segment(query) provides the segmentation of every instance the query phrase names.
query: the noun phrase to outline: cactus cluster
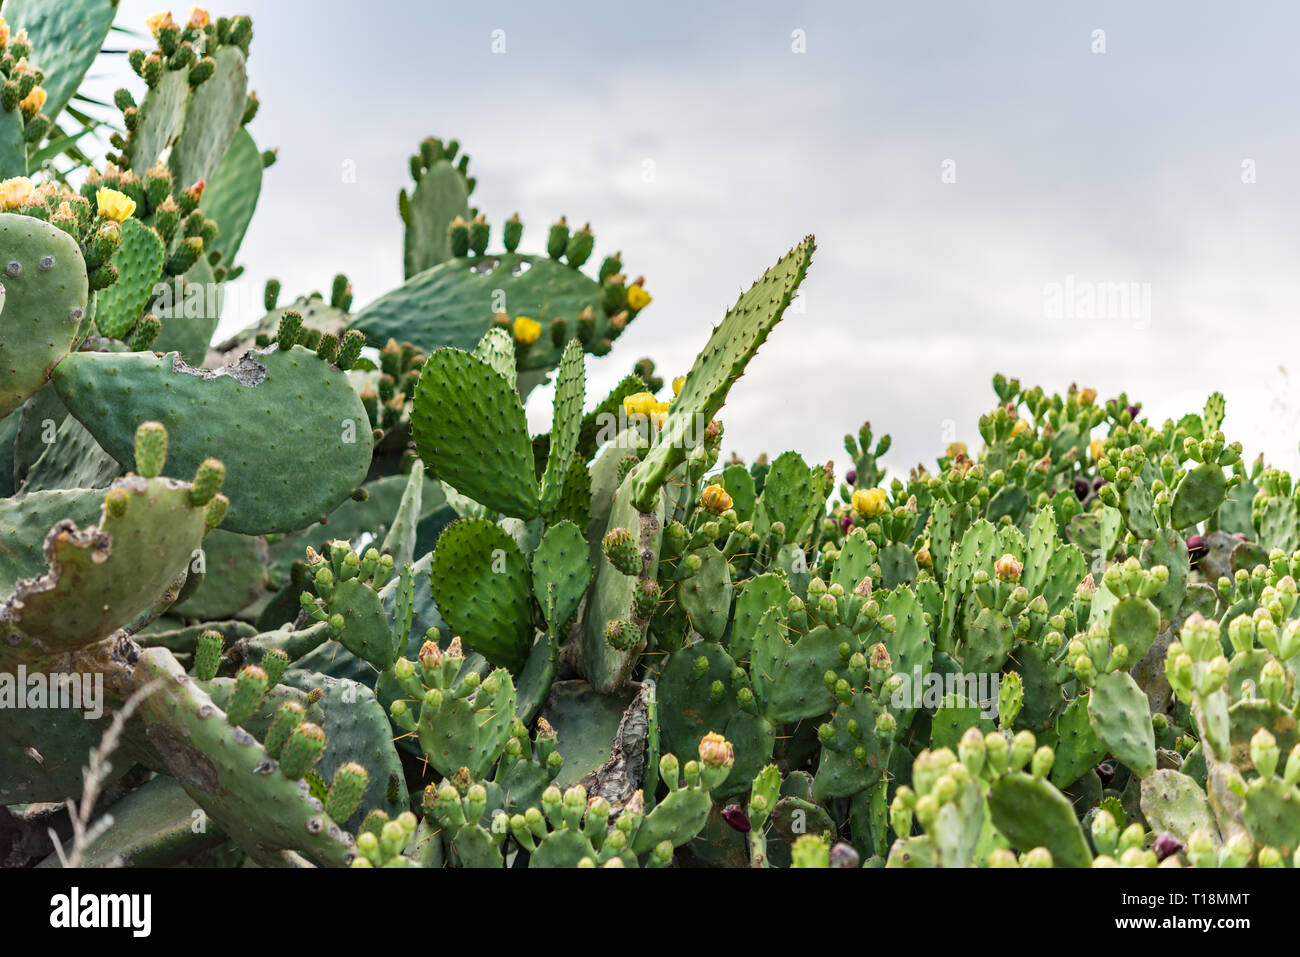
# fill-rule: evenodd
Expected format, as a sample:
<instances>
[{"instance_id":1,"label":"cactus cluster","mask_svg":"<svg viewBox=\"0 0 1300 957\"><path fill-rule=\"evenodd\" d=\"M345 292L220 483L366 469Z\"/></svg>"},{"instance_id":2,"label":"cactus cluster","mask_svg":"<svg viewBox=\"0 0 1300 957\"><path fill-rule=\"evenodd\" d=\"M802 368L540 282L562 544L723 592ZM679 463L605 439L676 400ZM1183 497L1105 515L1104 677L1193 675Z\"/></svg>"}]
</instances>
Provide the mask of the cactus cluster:
<instances>
[{"instance_id":1,"label":"cactus cluster","mask_svg":"<svg viewBox=\"0 0 1300 957\"><path fill-rule=\"evenodd\" d=\"M4 848L9 863L39 862L42 806L82 794L82 766L113 714L143 694L99 786L114 823L81 853L87 863L390 867L1300 867L1300 484L1224 439L1222 395L1177 421L1151 422L1132 399L1072 386L1062 396L997 375L994 407L976 422L982 448L953 441L931 465L888 476L889 439L866 426L845 439L848 473L788 451L771 460L724 459L720 409L795 295L812 261L813 238L799 242L734 303L685 373L667 384L646 359L607 396L589 396L587 368L651 302L644 278L629 279L618 252L597 260L592 229L557 218L529 253L518 216L495 221L469 202L477 186L459 142L427 138L410 159L413 187L400 193L405 282L355 311L349 279L282 302L279 282L266 284L264 317L222 343L211 340L269 161L246 128L258 105L246 82L253 26L247 17L151 17L152 48L127 56L143 88L116 94L122 125L99 164L68 144L57 123L90 63L66 31L109 31L110 0L9 0L0 29L0 815L27 855ZM102 678L104 700L45 710L14 706L14 689L31 676ZM556 385L550 429L531 435L523 402L548 377Z\"/></svg>"}]
</instances>

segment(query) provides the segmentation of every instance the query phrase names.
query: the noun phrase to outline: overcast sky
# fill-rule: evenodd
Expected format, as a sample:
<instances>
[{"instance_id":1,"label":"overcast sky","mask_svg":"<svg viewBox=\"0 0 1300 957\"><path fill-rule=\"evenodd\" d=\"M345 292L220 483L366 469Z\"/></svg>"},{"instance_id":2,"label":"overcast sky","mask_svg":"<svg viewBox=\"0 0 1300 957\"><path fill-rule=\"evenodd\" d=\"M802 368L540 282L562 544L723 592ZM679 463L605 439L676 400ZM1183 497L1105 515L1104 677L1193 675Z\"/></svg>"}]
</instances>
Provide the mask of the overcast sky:
<instances>
[{"instance_id":1,"label":"overcast sky","mask_svg":"<svg viewBox=\"0 0 1300 957\"><path fill-rule=\"evenodd\" d=\"M901 470L940 453L951 432L977 447L976 418L994 402L988 383L995 370L1062 392L1072 381L1139 398L1157 419L1198 408L1215 388L1228 395L1226 431L1279 464L1295 465L1300 394L1287 376L1300 283L1300 146L1295 109L1297 8L1285 3L773 3L699 4L339 2L335 0L246 0L214 14L248 12L255 20L250 74L263 106L250 128L261 147L280 149L240 258L255 300L267 275L281 278L287 293L327 288L334 271L349 274L359 307L401 282L402 232L394 198L408 182L407 157L422 136L457 137L471 155L477 203L495 226L517 209L526 225L524 247L537 251L557 215L594 225L598 259L617 247L631 275L644 274L655 301L602 360L589 358L589 395L610 387L646 354L668 375L684 372L736 295L807 232L819 239L801 313L789 316L769 339L724 408L725 446L747 457L795 448L811 461L845 460L841 437L867 419L895 437L888 464ZM1086 319L1087 295L1122 290L1133 294ZM157 4L122 0L119 23L138 26ZM549 391L529 403L535 428L549 421ZM141 83L126 75L97 79L103 90ZM496 31L504 31L505 54L491 52ZM344 162L355 163L356 182L343 183Z\"/></svg>"}]
</instances>

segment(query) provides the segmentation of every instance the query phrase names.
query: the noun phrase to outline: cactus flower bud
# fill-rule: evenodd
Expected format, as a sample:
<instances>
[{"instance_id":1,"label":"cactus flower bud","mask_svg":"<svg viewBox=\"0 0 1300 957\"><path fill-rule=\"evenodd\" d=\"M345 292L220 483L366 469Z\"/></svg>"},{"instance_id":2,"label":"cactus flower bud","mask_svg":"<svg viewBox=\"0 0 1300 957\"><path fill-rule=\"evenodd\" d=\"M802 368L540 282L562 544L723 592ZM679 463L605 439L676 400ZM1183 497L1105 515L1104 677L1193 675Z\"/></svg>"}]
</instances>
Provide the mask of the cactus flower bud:
<instances>
[{"instance_id":1,"label":"cactus flower bud","mask_svg":"<svg viewBox=\"0 0 1300 957\"><path fill-rule=\"evenodd\" d=\"M1259 773L1263 778L1271 778L1276 770L1280 756L1280 752L1275 737L1265 728L1260 727L1255 733L1250 742L1250 753L1252 762Z\"/></svg>"},{"instance_id":2,"label":"cactus flower bud","mask_svg":"<svg viewBox=\"0 0 1300 957\"><path fill-rule=\"evenodd\" d=\"M301 779L322 756L326 743L325 731L318 725L311 722L303 722L292 730L281 752L281 770L289 779L296 780Z\"/></svg>"},{"instance_id":3,"label":"cactus flower bud","mask_svg":"<svg viewBox=\"0 0 1300 957\"><path fill-rule=\"evenodd\" d=\"M732 746L723 735L713 732L709 732L701 739L698 749L700 759L706 768L721 768L730 769L734 763L734 752Z\"/></svg>"},{"instance_id":4,"label":"cactus flower bud","mask_svg":"<svg viewBox=\"0 0 1300 957\"><path fill-rule=\"evenodd\" d=\"M714 514L718 515L732 508L734 503L732 498L723 486L714 484L706 487L701 494L701 503L705 509Z\"/></svg>"},{"instance_id":5,"label":"cactus flower bud","mask_svg":"<svg viewBox=\"0 0 1300 957\"><path fill-rule=\"evenodd\" d=\"M1020 581L1022 570L1022 563L1011 554L1004 554L995 562L994 570L998 580L1007 583L1016 583Z\"/></svg>"},{"instance_id":6,"label":"cactus flower bud","mask_svg":"<svg viewBox=\"0 0 1300 957\"><path fill-rule=\"evenodd\" d=\"M202 632L196 642L194 672L196 677L204 681L214 679L219 667L223 645L223 635L218 631L210 629Z\"/></svg>"},{"instance_id":7,"label":"cactus flower bud","mask_svg":"<svg viewBox=\"0 0 1300 957\"><path fill-rule=\"evenodd\" d=\"M161 423L154 421L148 421L141 424L135 431L134 450L137 473L146 478L153 478L161 474L166 462L168 443L167 431Z\"/></svg>"},{"instance_id":8,"label":"cactus flower bud","mask_svg":"<svg viewBox=\"0 0 1300 957\"><path fill-rule=\"evenodd\" d=\"M368 773L363 766L355 762L348 762L337 768L324 803L325 813L336 822L346 821L359 807L369 782Z\"/></svg>"},{"instance_id":9,"label":"cactus flower bud","mask_svg":"<svg viewBox=\"0 0 1300 957\"><path fill-rule=\"evenodd\" d=\"M264 669L256 665L249 665L242 668L236 677L235 687L226 710L227 719L231 725L237 727L249 720L256 712L264 697L269 683L268 677Z\"/></svg>"}]
</instances>

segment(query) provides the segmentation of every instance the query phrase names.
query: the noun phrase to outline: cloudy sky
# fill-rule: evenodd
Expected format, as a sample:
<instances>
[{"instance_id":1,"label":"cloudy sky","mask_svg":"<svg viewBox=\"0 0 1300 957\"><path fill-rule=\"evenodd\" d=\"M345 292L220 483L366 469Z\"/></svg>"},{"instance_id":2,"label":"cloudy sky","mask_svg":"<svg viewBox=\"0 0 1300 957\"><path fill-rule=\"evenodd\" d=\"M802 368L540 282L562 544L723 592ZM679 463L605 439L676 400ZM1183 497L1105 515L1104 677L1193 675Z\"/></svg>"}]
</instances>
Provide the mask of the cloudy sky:
<instances>
[{"instance_id":1,"label":"cloudy sky","mask_svg":"<svg viewBox=\"0 0 1300 957\"><path fill-rule=\"evenodd\" d=\"M289 293L327 288L334 271L348 273L360 306L401 282L401 228L395 201L412 149L425 134L461 140L480 184L473 198L495 226L517 209L526 225L524 246L537 249L557 215L593 224L599 256L619 248L631 275L644 274L655 301L602 360L589 359L590 392L604 391L647 354L669 375L684 371L737 294L807 232L819 242L800 312L785 319L735 388L724 412L726 446L747 457L797 448L810 461L845 460L841 437L866 419L895 438L887 463L900 470L935 457L952 434L977 446L976 418L994 402L988 382L995 370L1062 392L1072 381L1141 399L1156 419L1198 408L1215 388L1228 395L1226 431L1279 464L1295 465L1300 395L1288 374L1300 280L1300 139L1295 112L1297 11L1286 4L999 2L645 4L625 9L605 3L466 3L245 0L232 10L255 18L251 78L263 105L250 129L263 148L279 148L242 254L248 299L274 274ZM122 0L119 23L138 26L157 4ZM549 392L538 392L528 410L537 428L548 420ZM140 81L99 71L103 91Z\"/></svg>"}]
</instances>

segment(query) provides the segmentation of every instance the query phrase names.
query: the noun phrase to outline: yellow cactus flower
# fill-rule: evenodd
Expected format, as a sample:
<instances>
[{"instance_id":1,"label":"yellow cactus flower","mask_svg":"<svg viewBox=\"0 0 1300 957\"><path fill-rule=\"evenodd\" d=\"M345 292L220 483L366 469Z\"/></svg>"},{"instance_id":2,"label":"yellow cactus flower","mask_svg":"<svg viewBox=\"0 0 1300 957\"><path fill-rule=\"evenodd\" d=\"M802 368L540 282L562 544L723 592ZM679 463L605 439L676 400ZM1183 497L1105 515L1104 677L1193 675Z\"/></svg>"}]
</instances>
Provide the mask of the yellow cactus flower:
<instances>
[{"instance_id":1,"label":"yellow cactus flower","mask_svg":"<svg viewBox=\"0 0 1300 957\"><path fill-rule=\"evenodd\" d=\"M854 510L868 518L875 518L885 512L888 506L886 490L878 488L856 490L852 496L852 503Z\"/></svg>"},{"instance_id":2,"label":"yellow cactus flower","mask_svg":"<svg viewBox=\"0 0 1300 957\"><path fill-rule=\"evenodd\" d=\"M34 197L36 191L31 180L26 177L16 177L0 182L0 211L6 211L28 205Z\"/></svg>"},{"instance_id":3,"label":"yellow cactus flower","mask_svg":"<svg viewBox=\"0 0 1300 957\"><path fill-rule=\"evenodd\" d=\"M1079 394L1079 404L1085 407L1089 407L1093 405L1096 399L1097 395L1096 389L1090 388L1083 388Z\"/></svg>"},{"instance_id":4,"label":"yellow cactus flower","mask_svg":"<svg viewBox=\"0 0 1300 957\"><path fill-rule=\"evenodd\" d=\"M677 376L672 381L672 386L674 397L679 396L686 380L686 376Z\"/></svg>"},{"instance_id":5,"label":"yellow cactus flower","mask_svg":"<svg viewBox=\"0 0 1300 957\"><path fill-rule=\"evenodd\" d=\"M662 429L666 421L668 412L670 407L669 403L660 402L656 402L650 411L649 415L653 424L656 429Z\"/></svg>"},{"instance_id":6,"label":"yellow cactus flower","mask_svg":"<svg viewBox=\"0 0 1300 957\"><path fill-rule=\"evenodd\" d=\"M634 284L628 287L626 295L627 306L634 311L639 311L647 306L652 301L652 297L638 284Z\"/></svg>"},{"instance_id":7,"label":"yellow cactus flower","mask_svg":"<svg viewBox=\"0 0 1300 957\"><path fill-rule=\"evenodd\" d=\"M955 459L968 456L968 449L964 442L956 441L949 444L946 450L946 456L951 459Z\"/></svg>"},{"instance_id":8,"label":"yellow cactus flower","mask_svg":"<svg viewBox=\"0 0 1300 957\"><path fill-rule=\"evenodd\" d=\"M208 12L198 7L193 7L190 12L187 24L188 27L195 29L202 29L210 24L210 16Z\"/></svg>"},{"instance_id":9,"label":"yellow cactus flower","mask_svg":"<svg viewBox=\"0 0 1300 957\"><path fill-rule=\"evenodd\" d=\"M648 417L659 403L653 394L649 392L641 392L623 398L623 405L625 412L628 416L643 415Z\"/></svg>"},{"instance_id":10,"label":"yellow cactus flower","mask_svg":"<svg viewBox=\"0 0 1300 957\"><path fill-rule=\"evenodd\" d=\"M25 98L21 100L19 105L21 110L27 114L34 114L39 112L44 105L47 99L47 92L42 86L34 86Z\"/></svg>"},{"instance_id":11,"label":"yellow cactus flower","mask_svg":"<svg viewBox=\"0 0 1300 957\"><path fill-rule=\"evenodd\" d=\"M1104 440L1099 438L1091 441L1089 448L1092 458L1094 462L1099 461L1104 457Z\"/></svg>"},{"instance_id":12,"label":"yellow cactus flower","mask_svg":"<svg viewBox=\"0 0 1300 957\"><path fill-rule=\"evenodd\" d=\"M10 37L10 29L7 23L3 17L0 17L0 48L7 44Z\"/></svg>"},{"instance_id":13,"label":"yellow cactus flower","mask_svg":"<svg viewBox=\"0 0 1300 957\"><path fill-rule=\"evenodd\" d=\"M174 20L170 11L162 11L149 16L146 20L146 24L152 34L156 37L162 29L167 29L176 28L177 25Z\"/></svg>"},{"instance_id":14,"label":"yellow cactus flower","mask_svg":"<svg viewBox=\"0 0 1300 957\"><path fill-rule=\"evenodd\" d=\"M1011 436L1013 438L1027 431L1031 431L1033 429L1025 419L1021 418L1017 420L1012 429Z\"/></svg>"},{"instance_id":15,"label":"yellow cactus flower","mask_svg":"<svg viewBox=\"0 0 1300 957\"><path fill-rule=\"evenodd\" d=\"M706 509L714 514L720 514L733 507L733 499L722 485L713 484L706 487L701 494L701 503Z\"/></svg>"},{"instance_id":16,"label":"yellow cactus flower","mask_svg":"<svg viewBox=\"0 0 1300 957\"><path fill-rule=\"evenodd\" d=\"M523 316L517 316L513 324L513 332L516 342L522 345L531 345L539 339L542 329L541 324L529 317Z\"/></svg>"},{"instance_id":17,"label":"yellow cactus flower","mask_svg":"<svg viewBox=\"0 0 1300 957\"><path fill-rule=\"evenodd\" d=\"M135 212L136 204L130 197L116 190L101 187L96 193L97 211L100 216L115 222L120 223L131 217Z\"/></svg>"}]
</instances>

